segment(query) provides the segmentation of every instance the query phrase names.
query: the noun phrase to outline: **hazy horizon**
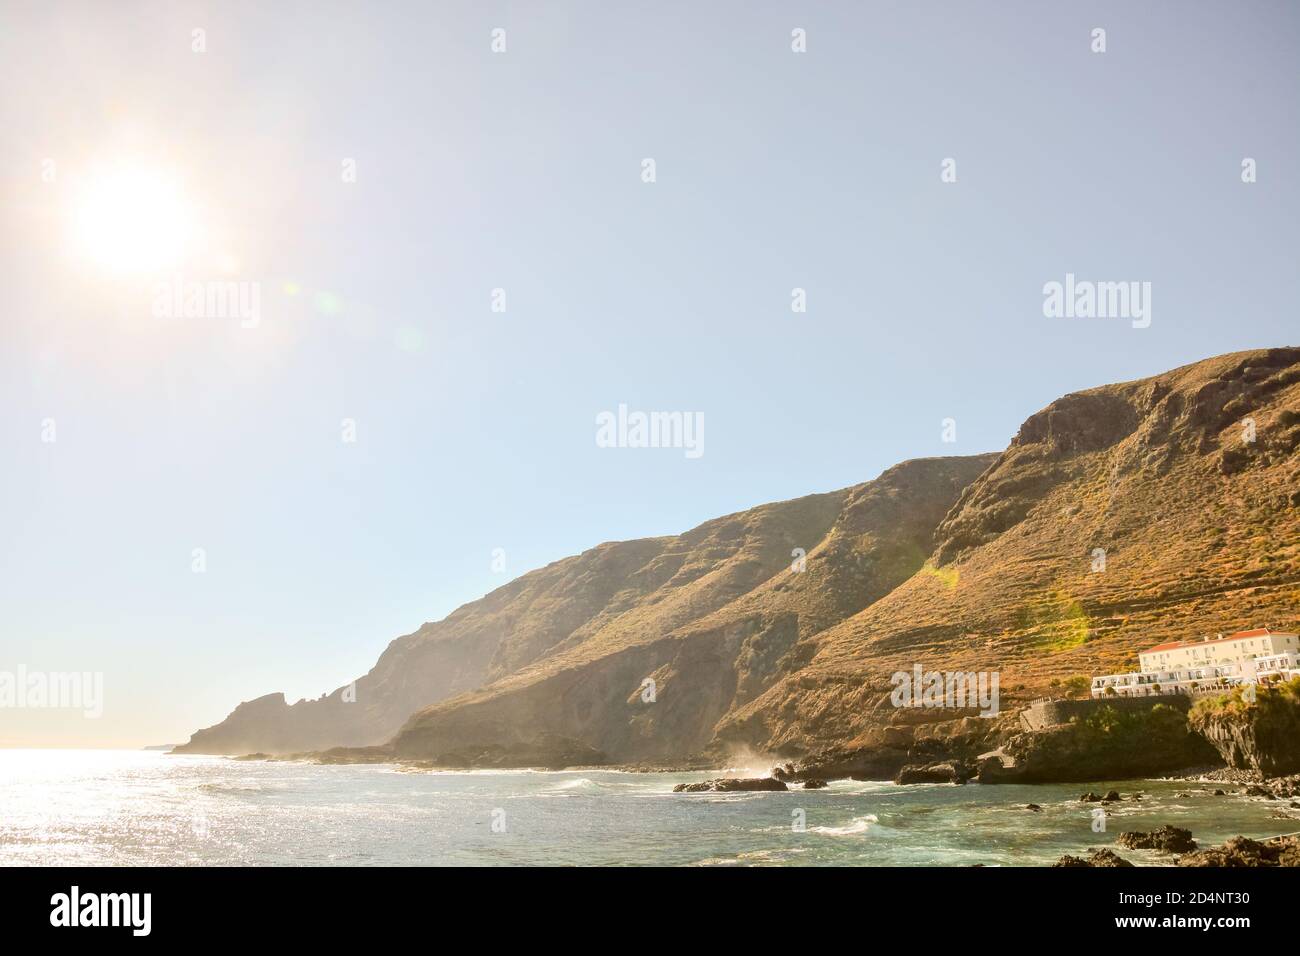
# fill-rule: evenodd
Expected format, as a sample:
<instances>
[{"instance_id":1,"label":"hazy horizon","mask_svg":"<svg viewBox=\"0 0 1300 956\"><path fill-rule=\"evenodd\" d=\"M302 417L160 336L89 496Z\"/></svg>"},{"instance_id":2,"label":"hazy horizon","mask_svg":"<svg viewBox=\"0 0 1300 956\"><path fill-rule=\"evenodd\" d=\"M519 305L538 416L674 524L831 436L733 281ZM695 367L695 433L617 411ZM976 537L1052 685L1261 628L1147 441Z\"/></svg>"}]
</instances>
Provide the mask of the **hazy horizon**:
<instances>
[{"instance_id":1,"label":"hazy horizon","mask_svg":"<svg viewBox=\"0 0 1300 956\"><path fill-rule=\"evenodd\" d=\"M1001 451L1027 416L1068 392L1145 377L1221 353L1297 344L1300 94L1293 71L1300 10L1288 3L1042 6L1021 1L1002 5L663 4L644 12L594 4L263 8L251 3L12 6L0 13L2 276L10 301L0 319L0 464L5 476L0 668L103 673L103 716L51 709L0 709L0 747L136 747L180 742L255 696L317 697L367 672L387 643L533 569L607 541L680 533L721 514L861 483L908 458ZM1082 280L1151 283L1149 327L1125 318L1046 318L1044 283ZM620 408L702 416L702 450L599 447L596 416ZM243 282L252 315L173 316L159 286ZM183 198L180 224L145 183L141 206L123 200L121 169L156 177ZM97 176L116 176L105 211ZM793 29L806 30L807 52L791 50ZM1089 49L1097 27L1107 30L1104 54ZM1257 181L1242 182L1243 159L1257 162ZM806 312L792 311L792 290L806 290Z\"/></svg>"}]
</instances>

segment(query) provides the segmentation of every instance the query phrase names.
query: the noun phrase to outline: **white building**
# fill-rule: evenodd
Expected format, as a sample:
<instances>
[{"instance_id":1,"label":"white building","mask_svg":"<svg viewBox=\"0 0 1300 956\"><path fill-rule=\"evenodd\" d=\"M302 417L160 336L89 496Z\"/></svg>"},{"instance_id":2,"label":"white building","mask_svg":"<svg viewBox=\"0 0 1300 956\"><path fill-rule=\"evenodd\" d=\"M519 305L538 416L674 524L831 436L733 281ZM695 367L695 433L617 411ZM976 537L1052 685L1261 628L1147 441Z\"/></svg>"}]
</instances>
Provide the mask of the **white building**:
<instances>
[{"instance_id":1,"label":"white building","mask_svg":"<svg viewBox=\"0 0 1300 956\"><path fill-rule=\"evenodd\" d=\"M1300 637L1295 634L1270 632L1266 627L1203 640L1163 643L1139 654L1140 669L1145 672L1176 670L1222 664L1233 664L1242 660L1292 652L1300 653Z\"/></svg>"},{"instance_id":2,"label":"white building","mask_svg":"<svg viewBox=\"0 0 1300 956\"><path fill-rule=\"evenodd\" d=\"M1243 683L1270 683L1300 675L1300 635L1262 628L1196 641L1171 642L1155 646L1139 654L1140 672L1093 677L1090 696L1141 696L1221 692Z\"/></svg>"}]
</instances>

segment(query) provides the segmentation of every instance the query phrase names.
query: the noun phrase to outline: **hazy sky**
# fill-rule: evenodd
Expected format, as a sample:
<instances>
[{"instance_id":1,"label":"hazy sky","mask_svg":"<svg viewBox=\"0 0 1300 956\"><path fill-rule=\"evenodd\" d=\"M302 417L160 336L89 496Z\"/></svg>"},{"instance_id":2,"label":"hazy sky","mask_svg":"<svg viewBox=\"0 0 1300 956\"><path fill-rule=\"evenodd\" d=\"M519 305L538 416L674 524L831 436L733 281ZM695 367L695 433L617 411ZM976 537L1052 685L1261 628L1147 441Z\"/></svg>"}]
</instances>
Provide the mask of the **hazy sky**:
<instances>
[{"instance_id":1,"label":"hazy sky","mask_svg":"<svg viewBox=\"0 0 1300 956\"><path fill-rule=\"evenodd\" d=\"M176 742L263 692L315 697L367 671L387 642L526 571L606 540L680 532L721 513L863 481L903 458L1002 449L1026 416L1067 391L1147 375L1228 350L1299 343L1300 12L1294 3L791 2L671 3L9 3L0 8L0 670L103 671L105 713L0 708L0 745L125 745ZM105 268L105 253L136 248L143 217L99 214L99 260L69 238L87 213L87 191L105 167L165 179L186 208L186 253L176 262L123 274ZM1043 286L1065 277L1151 282L1151 320L1044 318ZM705 451L597 448L595 416L618 408L702 412ZM176 278L257 283L261 323L155 315L154 286ZM941 442L941 420L957 420L957 443ZM1256 159L1258 182L1242 183L1243 158ZM791 311L793 288L807 290L807 312ZM806 29L807 53L791 51L793 29ZM957 182L940 181L944 159L956 160ZM1106 29L1106 52L1091 52L1095 27ZM492 52L492 29L505 29L506 52ZM506 573L492 571L494 548L505 549ZM506 312L489 307L496 288L506 289Z\"/></svg>"}]
</instances>

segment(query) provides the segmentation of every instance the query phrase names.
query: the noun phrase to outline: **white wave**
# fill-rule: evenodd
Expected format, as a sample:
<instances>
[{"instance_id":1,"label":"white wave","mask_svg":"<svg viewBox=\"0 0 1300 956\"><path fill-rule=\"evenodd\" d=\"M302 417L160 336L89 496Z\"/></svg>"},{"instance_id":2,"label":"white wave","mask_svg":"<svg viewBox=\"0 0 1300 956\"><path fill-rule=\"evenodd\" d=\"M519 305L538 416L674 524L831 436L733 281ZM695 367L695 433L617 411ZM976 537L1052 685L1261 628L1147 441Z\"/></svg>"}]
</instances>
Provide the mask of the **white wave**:
<instances>
[{"instance_id":1,"label":"white wave","mask_svg":"<svg viewBox=\"0 0 1300 956\"><path fill-rule=\"evenodd\" d=\"M852 819L850 823L840 827L827 827L821 826L809 828L809 832L832 836L850 836L867 832L879 820L875 814L867 814Z\"/></svg>"},{"instance_id":2,"label":"white wave","mask_svg":"<svg viewBox=\"0 0 1300 956\"><path fill-rule=\"evenodd\" d=\"M899 790L899 788L890 781L859 781L848 779L831 781L827 787L814 792L848 796L872 794Z\"/></svg>"}]
</instances>

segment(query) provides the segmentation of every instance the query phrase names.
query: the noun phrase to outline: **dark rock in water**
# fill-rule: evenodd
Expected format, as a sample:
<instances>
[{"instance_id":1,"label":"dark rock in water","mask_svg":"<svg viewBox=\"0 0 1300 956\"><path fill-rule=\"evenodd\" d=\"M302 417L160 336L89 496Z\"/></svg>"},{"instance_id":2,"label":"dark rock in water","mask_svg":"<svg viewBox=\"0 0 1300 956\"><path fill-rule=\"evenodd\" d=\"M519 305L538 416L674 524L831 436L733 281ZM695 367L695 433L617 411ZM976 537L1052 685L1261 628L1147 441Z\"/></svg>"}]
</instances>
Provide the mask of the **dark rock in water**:
<instances>
[{"instance_id":1,"label":"dark rock in water","mask_svg":"<svg viewBox=\"0 0 1300 956\"><path fill-rule=\"evenodd\" d=\"M1092 850L1086 859L1074 856L1066 855L1051 866L1056 867L1095 867L1099 868L1120 867L1131 867L1135 865L1124 859L1108 849L1101 848Z\"/></svg>"},{"instance_id":2,"label":"dark rock in water","mask_svg":"<svg viewBox=\"0 0 1300 956\"><path fill-rule=\"evenodd\" d=\"M1177 862L1179 866L1200 867L1300 867L1300 835L1286 835L1272 838L1261 842L1240 836L1232 838L1220 847L1212 847L1182 855Z\"/></svg>"},{"instance_id":3,"label":"dark rock in water","mask_svg":"<svg viewBox=\"0 0 1300 956\"><path fill-rule=\"evenodd\" d=\"M976 774L973 765L960 761L950 761L923 765L910 764L900 769L894 779L895 784L931 783L949 783L964 784Z\"/></svg>"},{"instance_id":4,"label":"dark rock in water","mask_svg":"<svg viewBox=\"0 0 1300 956\"><path fill-rule=\"evenodd\" d=\"M1114 790L1110 790L1101 798L1101 802L1116 802L1121 800L1120 794Z\"/></svg>"},{"instance_id":5,"label":"dark rock in water","mask_svg":"<svg viewBox=\"0 0 1300 956\"><path fill-rule=\"evenodd\" d=\"M831 748L817 752L800 761L795 770L795 775L820 779L836 779L845 778L876 781L891 780L908 761L905 751L893 746L871 746L858 748Z\"/></svg>"},{"instance_id":6,"label":"dark rock in water","mask_svg":"<svg viewBox=\"0 0 1300 956\"><path fill-rule=\"evenodd\" d=\"M305 755L316 762L323 764L359 764L392 762L395 758L390 748L381 746L352 748L340 747Z\"/></svg>"},{"instance_id":7,"label":"dark rock in water","mask_svg":"<svg viewBox=\"0 0 1300 956\"><path fill-rule=\"evenodd\" d=\"M1035 804L1031 803L1026 805L1025 809L1035 812L1042 812L1042 806Z\"/></svg>"},{"instance_id":8,"label":"dark rock in water","mask_svg":"<svg viewBox=\"0 0 1300 956\"><path fill-rule=\"evenodd\" d=\"M703 792L785 791L789 789L783 781L770 778L722 778L696 783L683 783L674 787L673 792L684 792L688 793Z\"/></svg>"},{"instance_id":9,"label":"dark rock in water","mask_svg":"<svg viewBox=\"0 0 1300 956\"><path fill-rule=\"evenodd\" d=\"M1189 830L1166 825L1150 832L1133 831L1121 833L1117 839L1119 844L1130 849L1153 849L1167 852L1182 853L1194 850L1198 847Z\"/></svg>"},{"instance_id":10,"label":"dark rock in water","mask_svg":"<svg viewBox=\"0 0 1300 956\"><path fill-rule=\"evenodd\" d=\"M1080 796L1079 800L1082 802L1099 802L1102 798L1095 793L1090 791Z\"/></svg>"},{"instance_id":11,"label":"dark rock in water","mask_svg":"<svg viewBox=\"0 0 1300 956\"><path fill-rule=\"evenodd\" d=\"M1132 867L1134 864L1120 857L1111 850L1105 848L1093 850L1089 857L1090 865L1094 867Z\"/></svg>"},{"instance_id":12,"label":"dark rock in water","mask_svg":"<svg viewBox=\"0 0 1300 956\"><path fill-rule=\"evenodd\" d=\"M1226 792L1221 789L1217 789L1213 791L1213 795L1218 796L1225 796Z\"/></svg>"},{"instance_id":13,"label":"dark rock in water","mask_svg":"<svg viewBox=\"0 0 1300 956\"><path fill-rule=\"evenodd\" d=\"M1300 796L1300 775L1293 775L1289 777L1277 779L1270 781L1269 785L1273 793L1280 798L1287 798Z\"/></svg>"},{"instance_id":14,"label":"dark rock in water","mask_svg":"<svg viewBox=\"0 0 1300 956\"><path fill-rule=\"evenodd\" d=\"M927 736L918 738L919 726L892 726L882 729L875 743L852 747L832 747L819 751L783 768L785 775L773 773L778 779L803 780L812 778L830 780L847 778L874 781L895 780L906 767L910 779L917 770L927 771L911 782L941 782L966 783L977 774L976 755L981 754L1005 734L997 723L973 716L926 726ZM1002 722L1008 727L1012 722L1008 719Z\"/></svg>"},{"instance_id":15,"label":"dark rock in water","mask_svg":"<svg viewBox=\"0 0 1300 956\"><path fill-rule=\"evenodd\" d=\"M807 790L820 789L827 787L828 785L827 781L815 778L811 778L803 782L803 789Z\"/></svg>"},{"instance_id":16,"label":"dark rock in water","mask_svg":"<svg viewBox=\"0 0 1300 956\"><path fill-rule=\"evenodd\" d=\"M1270 790L1262 786L1256 785L1251 785L1246 788L1244 792L1246 796L1256 796L1271 800L1277 799L1277 796Z\"/></svg>"},{"instance_id":17,"label":"dark rock in water","mask_svg":"<svg viewBox=\"0 0 1300 956\"><path fill-rule=\"evenodd\" d=\"M954 771L953 782L959 784L963 785L977 777L978 773L978 768L973 761L958 761L953 763Z\"/></svg>"},{"instance_id":18,"label":"dark rock in water","mask_svg":"<svg viewBox=\"0 0 1300 956\"><path fill-rule=\"evenodd\" d=\"M797 772L794 762L788 762L783 766L779 765L773 768L770 773L771 777L778 780L786 780L794 778Z\"/></svg>"}]
</instances>

